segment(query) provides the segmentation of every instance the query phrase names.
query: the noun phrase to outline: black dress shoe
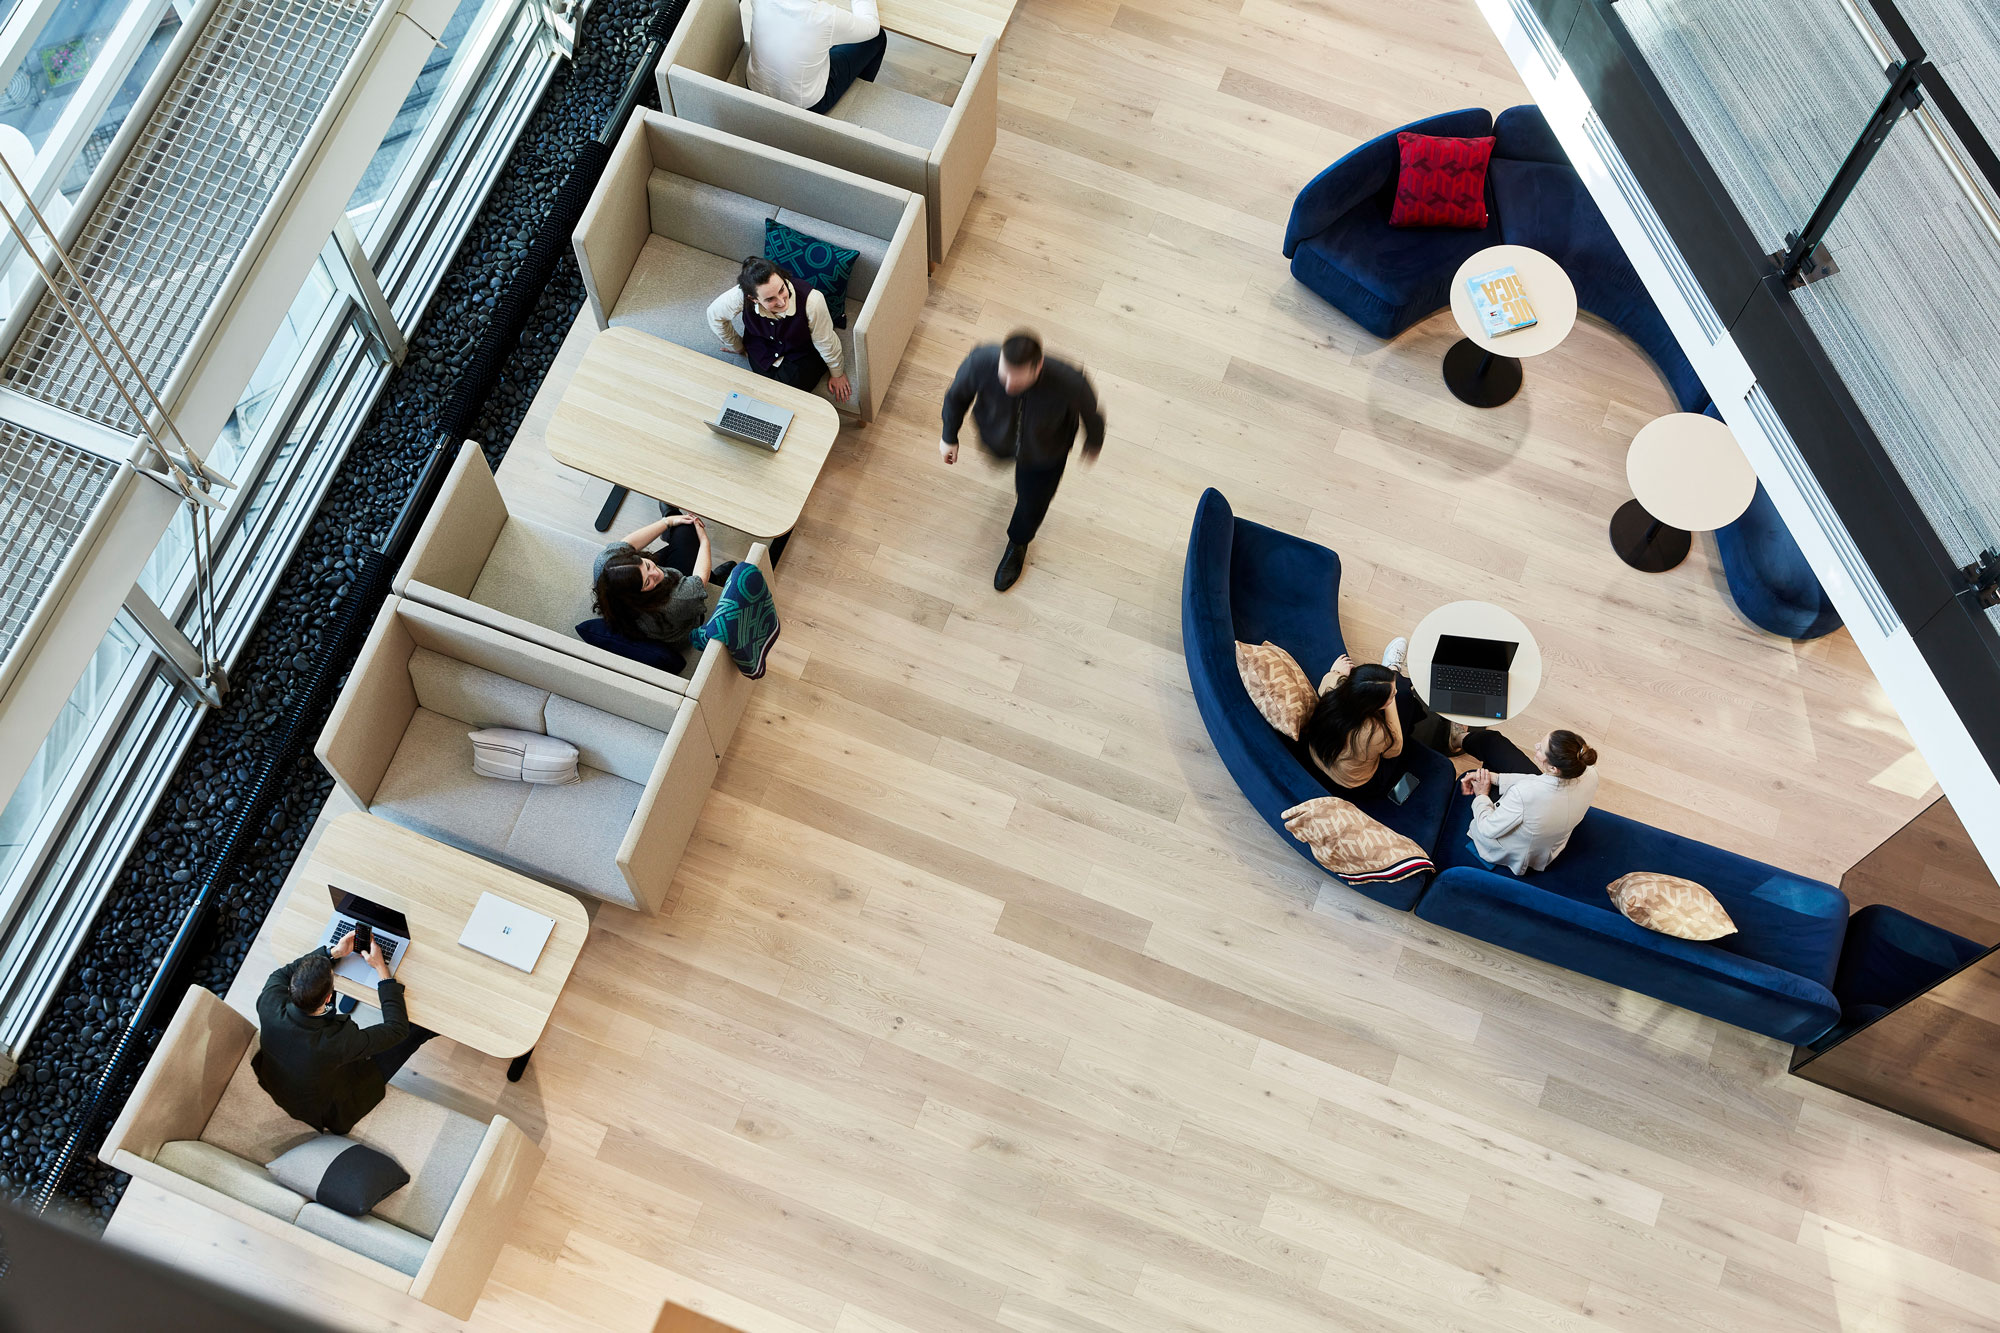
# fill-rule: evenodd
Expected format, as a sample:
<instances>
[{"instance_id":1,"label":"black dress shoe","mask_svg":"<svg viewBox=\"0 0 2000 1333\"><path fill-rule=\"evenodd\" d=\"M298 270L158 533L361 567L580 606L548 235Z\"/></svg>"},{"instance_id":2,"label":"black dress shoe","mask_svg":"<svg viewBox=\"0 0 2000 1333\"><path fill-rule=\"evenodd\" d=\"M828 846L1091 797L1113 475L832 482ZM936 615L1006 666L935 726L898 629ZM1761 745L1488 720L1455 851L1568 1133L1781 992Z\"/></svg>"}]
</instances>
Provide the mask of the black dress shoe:
<instances>
[{"instance_id":1,"label":"black dress shoe","mask_svg":"<svg viewBox=\"0 0 2000 1333\"><path fill-rule=\"evenodd\" d=\"M671 517L679 515L683 512L680 508L665 501L659 501L658 506L661 517Z\"/></svg>"},{"instance_id":2,"label":"black dress shoe","mask_svg":"<svg viewBox=\"0 0 2000 1333\"><path fill-rule=\"evenodd\" d=\"M1010 541L1007 546L994 577L994 587L996 591L1004 592L1011 588L1022 572L1025 562L1026 546L1016 544Z\"/></svg>"},{"instance_id":3,"label":"black dress shoe","mask_svg":"<svg viewBox=\"0 0 2000 1333\"><path fill-rule=\"evenodd\" d=\"M720 588L725 585L729 577L739 562L735 560L727 560L718 565L713 566L707 582L712 587Z\"/></svg>"}]
</instances>

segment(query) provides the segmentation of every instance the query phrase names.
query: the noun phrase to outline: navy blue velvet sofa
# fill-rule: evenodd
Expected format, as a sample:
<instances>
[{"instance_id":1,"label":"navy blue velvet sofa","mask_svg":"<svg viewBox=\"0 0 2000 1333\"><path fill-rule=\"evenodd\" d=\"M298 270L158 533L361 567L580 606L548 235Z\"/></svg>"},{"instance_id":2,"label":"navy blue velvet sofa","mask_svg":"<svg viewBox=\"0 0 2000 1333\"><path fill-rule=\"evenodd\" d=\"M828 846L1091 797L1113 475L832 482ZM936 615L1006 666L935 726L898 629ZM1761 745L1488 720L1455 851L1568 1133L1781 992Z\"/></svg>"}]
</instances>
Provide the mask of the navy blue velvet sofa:
<instances>
[{"instance_id":1,"label":"navy blue velvet sofa","mask_svg":"<svg viewBox=\"0 0 2000 1333\"><path fill-rule=\"evenodd\" d=\"M1745 618L1765 631L1797 640L1816 639L1841 627L1843 620L1760 482L1750 506L1738 520L1716 532L1715 537L1730 595ZM1720 412L1711 404L1706 414L1720 419Z\"/></svg>"},{"instance_id":2,"label":"navy blue velvet sofa","mask_svg":"<svg viewBox=\"0 0 2000 1333\"><path fill-rule=\"evenodd\" d=\"M1182 623L1185 657L1197 705L1219 756L1256 811L1303 857L1312 860L1308 847L1283 829L1282 811L1329 793L1307 765L1303 751L1267 724L1243 688L1235 657L1235 642L1271 642L1288 651L1316 683L1346 649L1338 621L1339 557L1318 544L1235 517L1227 500L1212 487L1200 497L1184 570ZM1412 747L1409 767L1420 786L1401 807L1383 800L1360 803L1366 813L1427 849L1433 846L1456 789L1451 761L1431 750ZM1416 876L1395 883L1352 886L1381 902L1406 911L1415 903L1429 876Z\"/></svg>"},{"instance_id":3,"label":"navy blue velvet sofa","mask_svg":"<svg viewBox=\"0 0 2000 1333\"><path fill-rule=\"evenodd\" d=\"M1575 286L1579 307L1618 328L1654 361L1684 411L1699 412L1710 397L1536 105L1509 108L1496 119L1481 107L1451 112L1412 123L1401 130L1446 137L1495 137L1487 184L1488 227L1479 231L1451 228L1393 228L1388 225L1400 163L1396 130L1359 146L1310 181L1295 201L1284 241L1284 251L1298 280L1379 338L1390 338L1449 305L1449 284L1463 261L1482 248L1501 243L1526 245L1547 254L1561 265Z\"/></svg>"},{"instance_id":4,"label":"navy blue velvet sofa","mask_svg":"<svg viewBox=\"0 0 2000 1333\"><path fill-rule=\"evenodd\" d=\"M1989 947L1888 906L1875 903L1857 910L1850 919L1834 986L1842 1007L1840 1024L1817 1044L1824 1046L1883 1015L1985 953Z\"/></svg>"}]
</instances>

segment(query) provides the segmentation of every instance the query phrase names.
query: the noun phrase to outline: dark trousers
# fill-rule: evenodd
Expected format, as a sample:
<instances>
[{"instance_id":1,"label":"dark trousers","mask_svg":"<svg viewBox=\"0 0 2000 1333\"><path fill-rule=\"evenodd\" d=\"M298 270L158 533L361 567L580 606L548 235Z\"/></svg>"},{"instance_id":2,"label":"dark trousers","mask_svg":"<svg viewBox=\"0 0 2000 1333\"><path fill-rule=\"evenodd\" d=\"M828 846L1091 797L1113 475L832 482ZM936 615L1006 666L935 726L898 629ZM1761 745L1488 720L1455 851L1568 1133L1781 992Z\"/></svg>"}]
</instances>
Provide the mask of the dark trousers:
<instances>
[{"instance_id":1,"label":"dark trousers","mask_svg":"<svg viewBox=\"0 0 2000 1333\"><path fill-rule=\"evenodd\" d=\"M643 554L663 568L671 568L684 575L692 574L699 555L700 541L698 533L692 524L678 524L667 529L661 539L662 545Z\"/></svg>"},{"instance_id":2,"label":"dark trousers","mask_svg":"<svg viewBox=\"0 0 2000 1333\"><path fill-rule=\"evenodd\" d=\"M820 101L808 110L822 115L830 113L858 78L873 82L879 73L887 50L887 32L878 32L877 36L865 42L836 45L829 50L830 69L826 92Z\"/></svg>"},{"instance_id":3,"label":"dark trousers","mask_svg":"<svg viewBox=\"0 0 2000 1333\"><path fill-rule=\"evenodd\" d=\"M1017 462L1015 469L1015 485L1017 500L1008 528L1008 539L1013 545L1026 546L1034 539L1054 497L1065 470L1066 459L1050 468L1030 468Z\"/></svg>"},{"instance_id":4,"label":"dark trousers","mask_svg":"<svg viewBox=\"0 0 2000 1333\"><path fill-rule=\"evenodd\" d=\"M1482 767L1493 773L1538 774L1544 771L1536 761L1498 731L1489 729L1474 729L1465 739L1464 750L1479 760Z\"/></svg>"},{"instance_id":5,"label":"dark trousers","mask_svg":"<svg viewBox=\"0 0 2000 1333\"><path fill-rule=\"evenodd\" d=\"M790 355L783 363L768 370L758 370L760 375L808 392L813 391L830 370L817 350L808 348L804 353Z\"/></svg>"},{"instance_id":6,"label":"dark trousers","mask_svg":"<svg viewBox=\"0 0 2000 1333\"><path fill-rule=\"evenodd\" d=\"M376 1054L371 1058L386 1082L392 1079L419 1047L436 1036L434 1032L412 1024L404 1040L394 1047Z\"/></svg>"}]
</instances>

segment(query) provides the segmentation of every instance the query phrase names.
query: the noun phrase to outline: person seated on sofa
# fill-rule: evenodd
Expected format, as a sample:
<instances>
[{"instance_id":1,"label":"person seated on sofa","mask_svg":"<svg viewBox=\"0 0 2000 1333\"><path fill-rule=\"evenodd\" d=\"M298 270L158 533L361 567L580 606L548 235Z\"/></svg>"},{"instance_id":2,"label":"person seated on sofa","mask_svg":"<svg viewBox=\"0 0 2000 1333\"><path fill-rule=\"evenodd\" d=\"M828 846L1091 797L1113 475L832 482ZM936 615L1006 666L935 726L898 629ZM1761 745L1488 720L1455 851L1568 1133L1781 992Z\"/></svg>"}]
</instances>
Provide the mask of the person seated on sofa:
<instances>
[{"instance_id":1,"label":"person seated on sofa","mask_svg":"<svg viewBox=\"0 0 2000 1333\"><path fill-rule=\"evenodd\" d=\"M783 269L764 257L754 256L744 259L737 285L717 298L708 308L707 317L725 351L746 357L753 372L809 392L816 388L822 376L830 376L829 388L837 402L848 402L852 396L851 380L845 373L841 346L825 296L815 287L797 282ZM739 335L733 321L741 317L744 331Z\"/></svg>"},{"instance_id":2,"label":"person seated on sofa","mask_svg":"<svg viewBox=\"0 0 2000 1333\"><path fill-rule=\"evenodd\" d=\"M1427 715L1399 672L1407 642L1399 637L1385 649L1383 664L1356 664L1343 653L1322 682L1319 700L1299 736L1329 789L1356 802L1382 795L1403 775L1406 733Z\"/></svg>"},{"instance_id":3,"label":"person seated on sofa","mask_svg":"<svg viewBox=\"0 0 2000 1333\"><path fill-rule=\"evenodd\" d=\"M1574 830L1591 808L1598 783L1596 751L1578 733L1558 728L1537 741L1532 760L1495 731L1481 732L1483 767L1462 776L1461 791L1473 797L1469 835L1474 853L1491 867L1504 868L1516 875L1547 868L1566 846Z\"/></svg>"},{"instance_id":4,"label":"person seated on sofa","mask_svg":"<svg viewBox=\"0 0 2000 1333\"><path fill-rule=\"evenodd\" d=\"M875 80L887 51L887 36L880 26L877 0L852 0L852 13L822 0L746 0L742 9L749 50L747 82L752 91L822 115L830 113L857 79Z\"/></svg>"},{"instance_id":5,"label":"person seated on sofa","mask_svg":"<svg viewBox=\"0 0 2000 1333\"><path fill-rule=\"evenodd\" d=\"M354 935L349 931L329 950L323 946L270 973L255 1005L260 1023L260 1047L251 1064L260 1085L288 1115L326 1133L342 1135L384 1099L387 1082L434 1032L409 1024L402 984L392 978L378 939L364 957L378 975L377 994L383 1022L365 1029L337 1010L332 964L353 952Z\"/></svg>"},{"instance_id":6,"label":"person seated on sofa","mask_svg":"<svg viewBox=\"0 0 2000 1333\"><path fill-rule=\"evenodd\" d=\"M677 649L706 618L708 587L721 585L736 562L732 560L713 568L710 540L704 520L663 504L664 517L606 546L597 556L593 571L595 610L611 630L628 639L647 640ZM645 549L664 535L666 544L652 552Z\"/></svg>"}]
</instances>

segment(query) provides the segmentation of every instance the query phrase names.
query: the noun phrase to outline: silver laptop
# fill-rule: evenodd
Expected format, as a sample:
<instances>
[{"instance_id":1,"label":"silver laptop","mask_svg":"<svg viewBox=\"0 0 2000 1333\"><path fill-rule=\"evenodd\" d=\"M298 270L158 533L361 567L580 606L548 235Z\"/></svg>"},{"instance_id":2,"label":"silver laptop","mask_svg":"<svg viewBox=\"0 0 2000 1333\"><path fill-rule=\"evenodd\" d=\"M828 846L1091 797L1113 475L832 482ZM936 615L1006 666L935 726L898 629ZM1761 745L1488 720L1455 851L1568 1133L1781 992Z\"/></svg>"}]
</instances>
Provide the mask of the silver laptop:
<instances>
[{"instance_id":1,"label":"silver laptop","mask_svg":"<svg viewBox=\"0 0 2000 1333\"><path fill-rule=\"evenodd\" d=\"M410 946L409 928L404 914L330 884L329 891L334 908L322 944L330 950L344 935L364 924L381 943L384 961L393 977ZM365 950L357 949L337 961L334 968L335 974L372 987L377 984L377 975L363 956Z\"/></svg>"},{"instance_id":2,"label":"silver laptop","mask_svg":"<svg viewBox=\"0 0 2000 1333\"><path fill-rule=\"evenodd\" d=\"M779 449L795 414L788 410L733 392L725 400L717 418L707 423L718 433L775 451Z\"/></svg>"},{"instance_id":3,"label":"silver laptop","mask_svg":"<svg viewBox=\"0 0 2000 1333\"><path fill-rule=\"evenodd\" d=\"M532 972L555 924L554 919L487 892L481 895L459 940L460 944L525 972Z\"/></svg>"}]
</instances>

